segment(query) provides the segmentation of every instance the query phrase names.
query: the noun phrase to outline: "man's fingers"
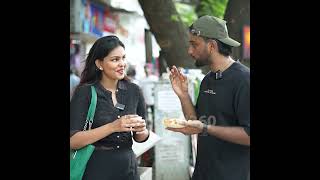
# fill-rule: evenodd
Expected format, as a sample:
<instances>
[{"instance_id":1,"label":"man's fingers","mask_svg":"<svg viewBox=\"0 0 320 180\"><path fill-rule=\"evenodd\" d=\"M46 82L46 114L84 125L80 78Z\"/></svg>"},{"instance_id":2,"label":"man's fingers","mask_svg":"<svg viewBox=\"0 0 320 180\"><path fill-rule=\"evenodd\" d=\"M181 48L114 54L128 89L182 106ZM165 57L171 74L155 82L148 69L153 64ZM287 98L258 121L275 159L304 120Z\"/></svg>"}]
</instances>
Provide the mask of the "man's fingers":
<instances>
[{"instance_id":1,"label":"man's fingers","mask_svg":"<svg viewBox=\"0 0 320 180\"><path fill-rule=\"evenodd\" d=\"M175 65L174 67L173 65L172 69L174 73L174 75L179 76L180 76L180 72Z\"/></svg>"},{"instance_id":2,"label":"man's fingers","mask_svg":"<svg viewBox=\"0 0 320 180\"><path fill-rule=\"evenodd\" d=\"M169 76L170 81L173 82L176 78L180 78L178 79L183 82L187 80L187 77L185 75L184 76L179 68L178 70L176 66L172 66L172 68L170 72L171 72Z\"/></svg>"},{"instance_id":3,"label":"man's fingers","mask_svg":"<svg viewBox=\"0 0 320 180\"><path fill-rule=\"evenodd\" d=\"M181 120L182 121L177 121L177 124L185 126L187 126L187 121Z\"/></svg>"},{"instance_id":4,"label":"man's fingers","mask_svg":"<svg viewBox=\"0 0 320 180\"><path fill-rule=\"evenodd\" d=\"M173 82L174 82L175 78L176 80L177 75L172 69L171 72L169 76L170 81Z\"/></svg>"},{"instance_id":5,"label":"man's fingers","mask_svg":"<svg viewBox=\"0 0 320 180\"><path fill-rule=\"evenodd\" d=\"M172 72L169 74L173 76L172 77L174 80L175 76L178 76L179 74L177 68L174 66L173 66L170 72Z\"/></svg>"},{"instance_id":6,"label":"man's fingers","mask_svg":"<svg viewBox=\"0 0 320 180\"><path fill-rule=\"evenodd\" d=\"M179 80L183 82L185 81L183 75L180 74L179 76Z\"/></svg>"},{"instance_id":7,"label":"man's fingers","mask_svg":"<svg viewBox=\"0 0 320 180\"><path fill-rule=\"evenodd\" d=\"M193 120L188 120L186 123L187 126L195 126L195 124Z\"/></svg>"},{"instance_id":8,"label":"man's fingers","mask_svg":"<svg viewBox=\"0 0 320 180\"><path fill-rule=\"evenodd\" d=\"M172 128L168 127L165 129L177 132L182 132L184 128Z\"/></svg>"},{"instance_id":9,"label":"man's fingers","mask_svg":"<svg viewBox=\"0 0 320 180\"><path fill-rule=\"evenodd\" d=\"M176 129L174 128L167 127L166 129L171 131L175 131L176 133Z\"/></svg>"},{"instance_id":10,"label":"man's fingers","mask_svg":"<svg viewBox=\"0 0 320 180\"><path fill-rule=\"evenodd\" d=\"M187 81L187 76L185 75L183 75L183 80L186 81Z\"/></svg>"},{"instance_id":11,"label":"man's fingers","mask_svg":"<svg viewBox=\"0 0 320 180\"><path fill-rule=\"evenodd\" d=\"M176 71L177 69L175 65L173 65L172 68L172 70Z\"/></svg>"},{"instance_id":12,"label":"man's fingers","mask_svg":"<svg viewBox=\"0 0 320 180\"><path fill-rule=\"evenodd\" d=\"M172 83L173 82L175 77L172 73L169 75L169 78Z\"/></svg>"},{"instance_id":13,"label":"man's fingers","mask_svg":"<svg viewBox=\"0 0 320 180\"><path fill-rule=\"evenodd\" d=\"M191 127L200 128L201 124L199 121L193 120L188 120L186 124L187 126Z\"/></svg>"},{"instance_id":14,"label":"man's fingers","mask_svg":"<svg viewBox=\"0 0 320 180\"><path fill-rule=\"evenodd\" d=\"M177 68L177 73L180 80L183 82L187 80L187 76L182 73L180 69L178 70Z\"/></svg>"}]
</instances>

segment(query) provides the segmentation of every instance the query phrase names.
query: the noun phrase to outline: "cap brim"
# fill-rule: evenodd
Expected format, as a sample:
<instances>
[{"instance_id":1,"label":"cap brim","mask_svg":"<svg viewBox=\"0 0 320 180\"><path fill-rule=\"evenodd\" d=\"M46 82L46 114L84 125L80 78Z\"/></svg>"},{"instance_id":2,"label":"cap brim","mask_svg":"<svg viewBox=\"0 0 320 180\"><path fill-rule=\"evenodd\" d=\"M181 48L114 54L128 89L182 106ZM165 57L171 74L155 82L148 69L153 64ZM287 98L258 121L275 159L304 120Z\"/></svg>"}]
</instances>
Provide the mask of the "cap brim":
<instances>
[{"instance_id":1,"label":"cap brim","mask_svg":"<svg viewBox=\"0 0 320 180\"><path fill-rule=\"evenodd\" d=\"M236 41L229 37L228 38L220 39L219 40L224 43L233 47L237 47L241 45L240 43Z\"/></svg>"}]
</instances>

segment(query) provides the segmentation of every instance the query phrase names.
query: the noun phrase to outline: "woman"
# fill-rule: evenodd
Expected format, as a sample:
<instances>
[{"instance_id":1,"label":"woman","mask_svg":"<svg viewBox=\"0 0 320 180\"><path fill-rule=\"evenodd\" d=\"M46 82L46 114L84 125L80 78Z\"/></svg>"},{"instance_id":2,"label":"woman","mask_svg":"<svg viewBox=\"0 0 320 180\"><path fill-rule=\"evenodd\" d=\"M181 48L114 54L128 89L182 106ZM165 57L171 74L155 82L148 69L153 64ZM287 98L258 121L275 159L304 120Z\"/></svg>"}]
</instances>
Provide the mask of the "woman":
<instances>
[{"instance_id":1,"label":"woman","mask_svg":"<svg viewBox=\"0 0 320 180\"><path fill-rule=\"evenodd\" d=\"M139 180L136 158L132 149L132 137L137 142L143 142L147 140L149 136L149 132L146 128L145 117L146 114L143 96L138 86L126 80L125 75L125 69L126 65L124 44L115 36L108 36L100 38L96 41L90 50L86 62L85 67L81 75L80 83L75 91L70 103L70 149L79 149L89 144L93 144L96 148L89 160L84 175L83 179L90 180ZM92 129L87 131L82 131L85 121L91 97L90 85L95 87L97 94L97 104Z\"/></svg>"}]
</instances>

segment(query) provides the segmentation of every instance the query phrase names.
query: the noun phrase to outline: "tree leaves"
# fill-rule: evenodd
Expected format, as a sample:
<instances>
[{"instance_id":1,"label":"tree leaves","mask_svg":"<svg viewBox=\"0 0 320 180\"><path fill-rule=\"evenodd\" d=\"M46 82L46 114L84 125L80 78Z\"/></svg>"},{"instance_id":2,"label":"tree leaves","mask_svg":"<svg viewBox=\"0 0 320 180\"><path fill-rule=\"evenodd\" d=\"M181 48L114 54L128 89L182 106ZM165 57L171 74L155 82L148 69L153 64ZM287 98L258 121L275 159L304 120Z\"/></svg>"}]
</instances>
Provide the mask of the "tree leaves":
<instances>
[{"instance_id":1,"label":"tree leaves","mask_svg":"<svg viewBox=\"0 0 320 180\"><path fill-rule=\"evenodd\" d=\"M223 19L225 11L228 1L229 0L201 0L200 5L197 7L196 11L199 17L203 16L204 15L210 15L218 17Z\"/></svg>"}]
</instances>

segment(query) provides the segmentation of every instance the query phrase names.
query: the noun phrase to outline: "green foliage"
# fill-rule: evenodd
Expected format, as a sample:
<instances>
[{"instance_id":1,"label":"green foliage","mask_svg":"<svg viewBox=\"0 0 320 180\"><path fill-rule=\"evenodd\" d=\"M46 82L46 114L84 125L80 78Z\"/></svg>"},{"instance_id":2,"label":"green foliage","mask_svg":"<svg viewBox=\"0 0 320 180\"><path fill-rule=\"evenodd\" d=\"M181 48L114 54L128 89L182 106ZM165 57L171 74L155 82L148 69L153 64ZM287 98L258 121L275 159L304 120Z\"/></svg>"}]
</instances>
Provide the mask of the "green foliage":
<instances>
[{"instance_id":1,"label":"green foliage","mask_svg":"<svg viewBox=\"0 0 320 180\"><path fill-rule=\"evenodd\" d=\"M171 20L174 21L179 21L179 18L177 14L173 14L172 16L171 14Z\"/></svg>"},{"instance_id":2,"label":"green foliage","mask_svg":"<svg viewBox=\"0 0 320 180\"><path fill-rule=\"evenodd\" d=\"M192 6L185 4L176 2L175 5L177 11L180 16L181 19L185 26L186 24L187 28L189 26L197 19L197 14L195 12L195 8ZM178 16L176 15L172 15L171 18L173 20L178 20Z\"/></svg>"},{"instance_id":3,"label":"green foliage","mask_svg":"<svg viewBox=\"0 0 320 180\"><path fill-rule=\"evenodd\" d=\"M197 14L199 17L205 15L210 15L215 16L221 18L225 17L224 16L225 11L228 1L229 0L201 0L199 7L197 9Z\"/></svg>"},{"instance_id":4,"label":"green foliage","mask_svg":"<svg viewBox=\"0 0 320 180\"><path fill-rule=\"evenodd\" d=\"M177 2L175 2L175 6L178 13L179 14L172 15L171 18L172 21L179 21L179 15L184 25L188 27L189 26L199 17L205 15L212 15L223 19L226 8L228 1L229 0L201 0L199 5L196 10L193 6Z\"/></svg>"}]
</instances>

